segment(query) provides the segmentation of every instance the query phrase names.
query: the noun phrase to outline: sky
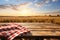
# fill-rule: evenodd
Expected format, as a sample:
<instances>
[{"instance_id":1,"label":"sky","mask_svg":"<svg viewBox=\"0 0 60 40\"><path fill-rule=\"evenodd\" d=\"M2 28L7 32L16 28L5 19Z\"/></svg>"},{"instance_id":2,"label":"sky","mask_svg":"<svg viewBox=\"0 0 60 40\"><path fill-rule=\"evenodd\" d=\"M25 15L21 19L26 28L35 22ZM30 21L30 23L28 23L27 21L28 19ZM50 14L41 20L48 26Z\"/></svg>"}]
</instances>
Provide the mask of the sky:
<instances>
[{"instance_id":1,"label":"sky","mask_svg":"<svg viewBox=\"0 0 60 40\"><path fill-rule=\"evenodd\" d=\"M49 14L53 15L60 14L60 0L0 0L0 16L30 16L43 15L49 15Z\"/></svg>"}]
</instances>

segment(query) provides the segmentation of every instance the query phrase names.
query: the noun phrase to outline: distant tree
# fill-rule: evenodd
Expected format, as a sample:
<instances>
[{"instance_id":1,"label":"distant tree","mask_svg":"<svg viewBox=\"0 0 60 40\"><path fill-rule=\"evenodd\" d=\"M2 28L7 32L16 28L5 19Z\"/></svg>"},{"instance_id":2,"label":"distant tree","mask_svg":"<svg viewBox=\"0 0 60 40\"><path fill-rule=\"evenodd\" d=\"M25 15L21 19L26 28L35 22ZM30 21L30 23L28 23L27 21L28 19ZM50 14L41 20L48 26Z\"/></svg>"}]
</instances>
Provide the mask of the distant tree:
<instances>
[{"instance_id":1,"label":"distant tree","mask_svg":"<svg viewBox=\"0 0 60 40\"><path fill-rule=\"evenodd\" d=\"M56 16L60 16L59 14Z\"/></svg>"},{"instance_id":2,"label":"distant tree","mask_svg":"<svg viewBox=\"0 0 60 40\"><path fill-rule=\"evenodd\" d=\"M48 15L51 16L53 15Z\"/></svg>"}]
</instances>

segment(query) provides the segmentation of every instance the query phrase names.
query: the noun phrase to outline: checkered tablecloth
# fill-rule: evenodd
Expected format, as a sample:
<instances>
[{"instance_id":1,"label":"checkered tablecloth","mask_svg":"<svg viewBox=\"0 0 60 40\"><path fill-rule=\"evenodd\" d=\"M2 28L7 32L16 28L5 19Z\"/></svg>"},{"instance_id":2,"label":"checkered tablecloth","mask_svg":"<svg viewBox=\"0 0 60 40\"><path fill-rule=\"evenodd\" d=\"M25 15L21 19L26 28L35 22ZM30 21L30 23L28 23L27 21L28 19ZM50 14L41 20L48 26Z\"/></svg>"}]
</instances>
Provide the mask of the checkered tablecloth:
<instances>
[{"instance_id":1,"label":"checkered tablecloth","mask_svg":"<svg viewBox=\"0 0 60 40\"><path fill-rule=\"evenodd\" d=\"M9 25L1 26L0 27L0 36L8 37L7 38L7 40L13 40L16 36L26 33L30 32L29 31L27 28L23 27L18 24L7 24Z\"/></svg>"}]
</instances>

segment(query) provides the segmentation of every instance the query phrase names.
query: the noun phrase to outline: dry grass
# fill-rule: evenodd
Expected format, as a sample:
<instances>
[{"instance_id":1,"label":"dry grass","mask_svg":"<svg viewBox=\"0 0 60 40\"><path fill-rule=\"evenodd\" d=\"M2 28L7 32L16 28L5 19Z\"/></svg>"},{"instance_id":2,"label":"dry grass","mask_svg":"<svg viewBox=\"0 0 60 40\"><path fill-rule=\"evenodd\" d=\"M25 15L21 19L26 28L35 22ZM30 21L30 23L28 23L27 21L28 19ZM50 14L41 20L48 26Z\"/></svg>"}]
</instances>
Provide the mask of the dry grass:
<instances>
[{"instance_id":1,"label":"dry grass","mask_svg":"<svg viewBox=\"0 0 60 40\"><path fill-rule=\"evenodd\" d=\"M45 16L20 16L22 17L16 16L18 17L8 16L9 17L6 16L2 17L4 16L0 16L0 22L40 22L38 23L42 22L46 22L51 23L49 22L53 23L60 24L60 17L56 17L58 16L55 17Z\"/></svg>"}]
</instances>

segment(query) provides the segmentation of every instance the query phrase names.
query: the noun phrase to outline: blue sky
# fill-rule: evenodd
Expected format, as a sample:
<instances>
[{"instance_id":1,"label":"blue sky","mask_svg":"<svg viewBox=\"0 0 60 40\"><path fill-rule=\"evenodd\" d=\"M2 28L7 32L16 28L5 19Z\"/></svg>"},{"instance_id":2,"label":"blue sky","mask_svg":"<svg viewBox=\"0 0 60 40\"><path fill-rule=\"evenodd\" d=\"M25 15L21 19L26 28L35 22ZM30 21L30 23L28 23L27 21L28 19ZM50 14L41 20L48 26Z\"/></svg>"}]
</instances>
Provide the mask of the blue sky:
<instances>
[{"instance_id":1,"label":"blue sky","mask_svg":"<svg viewBox=\"0 0 60 40\"><path fill-rule=\"evenodd\" d=\"M59 11L60 11L60 0L0 0L0 10L2 10L2 12L0 11L0 13L2 15L1 13L3 12L3 10L6 10L7 11L7 8L8 8L8 10L11 10L14 11L13 13L15 12L15 9L20 10L21 7L23 7L25 9L28 8L34 11L34 12L37 12L35 14L39 13L38 14L41 14L40 12L45 13L46 12L47 13L47 12L57 12L60 13ZM9 6L7 6L8 4ZM25 14L23 13L23 14ZM20 11L21 12L21 11ZM18 13L19 13L19 12ZM4 13L3 13L4 14ZM12 13L11 13L12 14ZM20 13L21 14L21 13ZM32 15L32 14L31 15Z\"/></svg>"}]
</instances>

